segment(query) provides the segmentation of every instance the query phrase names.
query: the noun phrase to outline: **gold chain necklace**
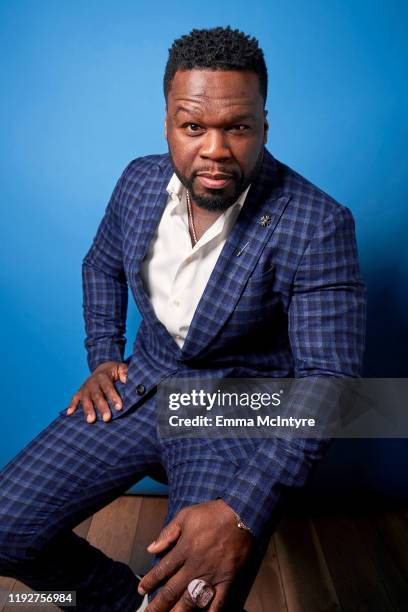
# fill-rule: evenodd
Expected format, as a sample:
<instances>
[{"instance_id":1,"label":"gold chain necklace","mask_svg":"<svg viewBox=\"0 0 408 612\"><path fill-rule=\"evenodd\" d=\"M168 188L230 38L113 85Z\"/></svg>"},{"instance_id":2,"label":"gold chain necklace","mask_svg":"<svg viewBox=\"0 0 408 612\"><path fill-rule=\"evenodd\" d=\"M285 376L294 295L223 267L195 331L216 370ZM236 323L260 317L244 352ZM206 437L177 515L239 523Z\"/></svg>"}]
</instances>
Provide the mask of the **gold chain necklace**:
<instances>
[{"instance_id":1,"label":"gold chain necklace","mask_svg":"<svg viewBox=\"0 0 408 612\"><path fill-rule=\"evenodd\" d=\"M190 223L193 236L194 246L198 241L194 223L192 207L190 197L188 190L186 190L186 194L187 208L189 221Z\"/></svg>"}]
</instances>

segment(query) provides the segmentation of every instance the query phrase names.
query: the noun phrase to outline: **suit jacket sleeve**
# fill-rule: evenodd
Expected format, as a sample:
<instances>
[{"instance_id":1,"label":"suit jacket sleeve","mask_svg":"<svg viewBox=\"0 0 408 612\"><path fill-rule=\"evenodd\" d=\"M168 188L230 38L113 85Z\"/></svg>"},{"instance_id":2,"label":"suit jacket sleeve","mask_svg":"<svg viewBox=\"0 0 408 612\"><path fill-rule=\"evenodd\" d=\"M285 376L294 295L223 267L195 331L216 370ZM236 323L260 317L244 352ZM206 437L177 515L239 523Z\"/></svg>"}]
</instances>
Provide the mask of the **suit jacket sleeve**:
<instances>
[{"instance_id":1,"label":"suit jacket sleeve","mask_svg":"<svg viewBox=\"0 0 408 612\"><path fill-rule=\"evenodd\" d=\"M316 230L308 244L299 265L294 279L288 315L289 335L295 367L295 377L358 377L361 373L365 326L365 289L360 277L353 217L347 208L340 206L330 214ZM330 439L302 438L276 438L263 438L254 456L237 473L233 481L229 482L222 497L251 529L260 544L266 526L273 519L277 506L287 489L304 486L313 465L321 459L329 443Z\"/></svg>"},{"instance_id":2,"label":"suit jacket sleeve","mask_svg":"<svg viewBox=\"0 0 408 612\"><path fill-rule=\"evenodd\" d=\"M124 269L122 251L122 231L120 215L120 199L123 186L129 166L128 165L117 183L108 204L90 249L84 258L82 267L83 289L83 309L86 333L85 346L87 350L89 367L92 372L100 364L107 361L123 361L124 356L127 306L128 302L128 289Z\"/></svg>"}]
</instances>

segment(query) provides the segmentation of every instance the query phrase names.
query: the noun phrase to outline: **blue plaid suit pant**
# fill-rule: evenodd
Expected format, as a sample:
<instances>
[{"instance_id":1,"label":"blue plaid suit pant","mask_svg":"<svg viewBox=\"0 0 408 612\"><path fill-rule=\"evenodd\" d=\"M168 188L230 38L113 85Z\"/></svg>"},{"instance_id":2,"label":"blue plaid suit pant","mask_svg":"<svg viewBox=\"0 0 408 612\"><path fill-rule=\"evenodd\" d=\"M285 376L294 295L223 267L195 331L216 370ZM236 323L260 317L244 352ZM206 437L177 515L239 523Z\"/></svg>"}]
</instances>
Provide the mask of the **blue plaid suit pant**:
<instances>
[{"instance_id":1,"label":"blue plaid suit pant","mask_svg":"<svg viewBox=\"0 0 408 612\"><path fill-rule=\"evenodd\" d=\"M72 416L65 416L63 411L0 471L0 575L15 577L35 590L75 590L77 594L77 605L75 609L88 612L134 612L137 606L137 578L126 564L114 561L72 531L77 524L115 499L141 478L160 467L166 470L170 489L169 508L165 524L183 507L216 498L239 468L235 463L215 454L204 440L178 440L171 443L158 439L156 432L155 401L151 397L135 411L105 424L100 418L93 424L87 424L80 406Z\"/></svg>"}]
</instances>

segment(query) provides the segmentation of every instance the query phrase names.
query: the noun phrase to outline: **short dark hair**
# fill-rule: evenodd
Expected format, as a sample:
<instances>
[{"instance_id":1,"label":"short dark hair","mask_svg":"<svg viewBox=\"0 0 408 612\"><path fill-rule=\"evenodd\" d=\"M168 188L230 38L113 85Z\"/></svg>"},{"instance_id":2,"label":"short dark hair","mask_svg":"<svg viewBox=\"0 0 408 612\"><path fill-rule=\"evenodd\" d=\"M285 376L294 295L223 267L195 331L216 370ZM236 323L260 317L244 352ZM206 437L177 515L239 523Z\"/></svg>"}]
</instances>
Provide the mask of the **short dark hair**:
<instances>
[{"instance_id":1,"label":"short dark hair","mask_svg":"<svg viewBox=\"0 0 408 612\"><path fill-rule=\"evenodd\" d=\"M163 80L163 87L166 103L172 80L177 70L207 69L216 70L230 70L251 71L259 75L260 91L265 103L267 96L267 71L263 52L259 47L257 39L242 32L237 29L233 30L228 26L208 29L193 29L189 34L176 39L170 49Z\"/></svg>"}]
</instances>

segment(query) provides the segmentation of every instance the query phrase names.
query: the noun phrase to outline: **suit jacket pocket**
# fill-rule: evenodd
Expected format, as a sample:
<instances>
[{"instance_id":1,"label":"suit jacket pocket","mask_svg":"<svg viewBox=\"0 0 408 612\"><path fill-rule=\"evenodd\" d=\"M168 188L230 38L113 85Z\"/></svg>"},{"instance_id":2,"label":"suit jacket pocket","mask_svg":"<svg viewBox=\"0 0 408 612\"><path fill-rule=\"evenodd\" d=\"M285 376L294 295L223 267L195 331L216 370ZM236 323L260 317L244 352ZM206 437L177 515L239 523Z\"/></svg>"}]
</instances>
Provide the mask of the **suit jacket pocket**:
<instances>
[{"instance_id":1,"label":"suit jacket pocket","mask_svg":"<svg viewBox=\"0 0 408 612\"><path fill-rule=\"evenodd\" d=\"M249 278L247 282L253 282L262 281L267 283L273 280L275 276L275 272L276 268L274 264L267 267L263 267L259 265L255 267L253 272Z\"/></svg>"}]
</instances>

